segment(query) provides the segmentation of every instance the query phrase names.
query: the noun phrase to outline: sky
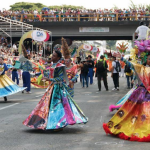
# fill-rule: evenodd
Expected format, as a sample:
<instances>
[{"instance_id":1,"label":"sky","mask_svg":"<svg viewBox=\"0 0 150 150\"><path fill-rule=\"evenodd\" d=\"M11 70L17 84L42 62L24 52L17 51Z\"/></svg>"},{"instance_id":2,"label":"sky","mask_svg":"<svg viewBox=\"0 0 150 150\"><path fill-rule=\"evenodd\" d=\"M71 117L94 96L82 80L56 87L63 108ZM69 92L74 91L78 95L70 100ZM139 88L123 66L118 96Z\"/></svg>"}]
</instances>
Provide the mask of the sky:
<instances>
[{"instance_id":1,"label":"sky","mask_svg":"<svg viewBox=\"0 0 150 150\"><path fill-rule=\"evenodd\" d=\"M84 6L84 7L89 9L92 8L90 9L106 8L110 9L111 8L115 6L113 5L115 5L120 8L128 8L131 3L130 4L130 0L103 0L105 1L101 0L41 0L43 1L39 0L5 0L1 3L0 8L1 11L3 8L7 9L11 8L9 6L17 2L26 2L43 3L43 4L48 6L55 5L62 5L64 4L69 5ZM150 2L147 0L132 0L134 3L138 5L139 4L150 4Z\"/></svg>"}]
</instances>

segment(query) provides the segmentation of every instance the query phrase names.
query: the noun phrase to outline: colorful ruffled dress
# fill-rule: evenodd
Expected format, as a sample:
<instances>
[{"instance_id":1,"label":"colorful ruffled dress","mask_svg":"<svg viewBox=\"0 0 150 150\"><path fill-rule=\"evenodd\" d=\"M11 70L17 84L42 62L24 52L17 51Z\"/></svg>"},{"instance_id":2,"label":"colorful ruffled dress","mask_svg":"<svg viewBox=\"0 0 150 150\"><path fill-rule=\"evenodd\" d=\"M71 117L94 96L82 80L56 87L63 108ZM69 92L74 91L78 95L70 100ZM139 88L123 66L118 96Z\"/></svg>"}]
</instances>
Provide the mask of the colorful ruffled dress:
<instances>
[{"instance_id":1,"label":"colorful ruffled dress","mask_svg":"<svg viewBox=\"0 0 150 150\"><path fill-rule=\"evenodd\" d=\"M24 90L25 89L27 88L22 88L15 84L5 73L6 70L7 72L8 68L5 63L1 65L0 66L0 97L3 97L11 95L19 92Z\"/></svg>"},{"instance_id":2,"label":"colorful ruffled dress","mask_svg":"<svg viewBox=\"0 0 150 150\"><path fill-rule=\"evenodd\" d=\"M50 68L50 70L49 77L52 83L47 90L38 104L35 108L23 123L25 125L31 128L38 129L48 130L49 129L57 129L62 128L68 125L71 125L83 123L87 123L88 120L83 113L76 103L75 103L63 84L64 78L67 82L67 79L65 79L65 75L66 71L64 65L58 62L59 63L53 64Z\"/></svg>"},{"instance_id":3,"label":"colorful ruffled dress","mask_svg":"<svg viewBox=\"0 0 150 150\"><path fill-rule=\"evenodd\" d=\"M103 127L106 133L109 134L117 136L122 139L133 141L138 141L143 142L150 141L150 66L144 66L140 64L134 63L132 63L134 67L137 77L141 82L143 83L138 85L138 86L129 97L125 103L123 105L110 120L108 123L103 123Z\"/></svg>"}]
</instances>

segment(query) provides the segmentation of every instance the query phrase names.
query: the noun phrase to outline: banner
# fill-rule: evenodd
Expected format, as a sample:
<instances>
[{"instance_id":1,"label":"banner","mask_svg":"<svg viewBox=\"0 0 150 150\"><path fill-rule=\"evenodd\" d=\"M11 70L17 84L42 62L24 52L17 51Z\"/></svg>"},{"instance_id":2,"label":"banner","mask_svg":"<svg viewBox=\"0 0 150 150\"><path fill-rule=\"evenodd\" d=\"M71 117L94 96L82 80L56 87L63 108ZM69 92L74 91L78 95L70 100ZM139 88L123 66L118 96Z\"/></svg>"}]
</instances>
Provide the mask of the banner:
<instances>
[{"instance_id":1,"label":"banner","mask_svg":"<svg viewBox=\"0 0 150 150\"><path fill-rule=\"evenodd\" d=\"M20 40L19 45L19 49L18 47L20 55L22 51L22 45L24 40L28 38L30 38L36 41L40 41L38 42L44 41L44 42L48 41L50 36L49 35L47 32L43 31L36 30L32 30L28 32L23 35Z\"/></svg>"},{"instance_id":2,"label":"banner","mask_svg":"<svg viewBox=\"0 0 150 150\"><path fill-rule=\"evenodd\" d=\"M79 27L79 32L109 32L109 27Z\"/></svg>"},{"instance_id":3,"label":"banner","mask_svg":"<svg viewBox=\"0 0 150 150\"><path fill-rule=\"evenodd\" d=\"M86 50L90 51L92 47L90 46L92 45L84 44L83 47L84 50Z\"/></svg>"}]
</instances>

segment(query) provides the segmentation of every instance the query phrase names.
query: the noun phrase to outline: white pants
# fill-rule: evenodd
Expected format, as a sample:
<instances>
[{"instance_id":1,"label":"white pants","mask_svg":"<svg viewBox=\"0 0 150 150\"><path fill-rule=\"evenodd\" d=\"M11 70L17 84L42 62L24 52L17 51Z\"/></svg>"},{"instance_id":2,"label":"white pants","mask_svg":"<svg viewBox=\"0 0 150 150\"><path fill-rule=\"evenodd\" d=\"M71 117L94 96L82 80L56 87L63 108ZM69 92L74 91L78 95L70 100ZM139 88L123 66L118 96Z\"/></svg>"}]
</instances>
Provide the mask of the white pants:
<instances>
[{"instance_id":1,"label":"white pants","mask_svg":"<svg viewBox=\"0 0 150 150\"><path fill-rule=\"evenodd\" d=\"M124 68L122 69L121 67L121 72L119 72L119 76L122 76L123 78L124 74Z\"/></svg>"}]
</instances>

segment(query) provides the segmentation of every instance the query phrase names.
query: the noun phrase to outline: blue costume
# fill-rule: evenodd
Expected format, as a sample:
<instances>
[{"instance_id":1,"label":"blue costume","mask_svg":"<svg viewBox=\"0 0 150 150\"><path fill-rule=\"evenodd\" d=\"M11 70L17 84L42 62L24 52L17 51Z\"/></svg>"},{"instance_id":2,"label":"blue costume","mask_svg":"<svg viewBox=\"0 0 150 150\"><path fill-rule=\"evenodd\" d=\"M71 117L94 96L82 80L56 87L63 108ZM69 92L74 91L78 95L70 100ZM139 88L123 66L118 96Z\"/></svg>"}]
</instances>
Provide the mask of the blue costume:
<instances>
[{"instance_id":1,"label":"blue costume","mask_svg":"<svg viewBox=\"0 0 150 150\"><path fill-rule=\"evenodd\" d=\"M30 81L30 75L29 71L33 71L31 63L28 61L24 61L26 62L22 62L20 66L20 70L21 68L23 71L22 75L23 81L23 87L27 87L26 91L29 92L31 88Z\"/></svg>"},{"instance_id":2,"label":"blue costume","mask_svg":"<svg viewBox=\"0 0 150 150\"><path fill-rule=\"evenodd\" d=\"M6 74L5 76L5 71L9 70L8 69L7 65L5 63L1 65L0 66L0 84L1 82L0 87L0 97L4 97L5 101L7 101L6 95L7 96L8 96L16 93L21 91L25 89L26 88L21 88L16 85Z\"/></svg>"}]
</instances>

